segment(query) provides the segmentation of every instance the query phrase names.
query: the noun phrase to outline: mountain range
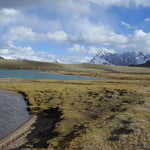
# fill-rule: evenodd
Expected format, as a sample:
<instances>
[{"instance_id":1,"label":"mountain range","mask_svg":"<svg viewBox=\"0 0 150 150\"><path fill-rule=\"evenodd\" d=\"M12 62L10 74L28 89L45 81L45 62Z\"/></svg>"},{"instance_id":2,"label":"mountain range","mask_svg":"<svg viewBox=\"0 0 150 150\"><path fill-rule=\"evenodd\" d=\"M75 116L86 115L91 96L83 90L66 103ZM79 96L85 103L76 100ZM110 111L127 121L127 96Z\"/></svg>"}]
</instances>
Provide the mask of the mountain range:
<instances>
[{"instance_id":1,"label":"mountain range","mask_svg":"<svg viewBox=\"0 0 150 150\"><path fill-rule=\"evenodd\" d=\"M4 58L0 56L0 59L4 59Z\"/></svg>"},{"instance_id":2,"label":"mountain range","mask_svg":"<svg viewBox=\"0 0 150 150\"><path fill-rule=\"evenodd\" d=\"M101 50L96 56L91 59L89 63L92 64L98 64L111 65L128 66L142 64L147 63L145 62L150 61L150 55L146 55L141 52L137 52L133 51L134 52L128 52L118 53L111 51Z\"/></svg>"},{"instance_id":3,"label":"mountain range","mask_svg":"<svg viewBox=\"0 0 150 150\"><path fill-rule=\"evenodd\" d=\"M137 51L129 52L117 53L111 50L102 50L88 62L86 63L93 64L97 64L108 65L125 66L130 66L149 67L150 65L150 54L145 54L141 52L135 52ZM51 62L55 63L60 63L59 59L56 59ZM19 60L23 60L15 57L12 59ZM0 56L0 59L4 59L4 57Z\"/></svg>"}]
</instances>

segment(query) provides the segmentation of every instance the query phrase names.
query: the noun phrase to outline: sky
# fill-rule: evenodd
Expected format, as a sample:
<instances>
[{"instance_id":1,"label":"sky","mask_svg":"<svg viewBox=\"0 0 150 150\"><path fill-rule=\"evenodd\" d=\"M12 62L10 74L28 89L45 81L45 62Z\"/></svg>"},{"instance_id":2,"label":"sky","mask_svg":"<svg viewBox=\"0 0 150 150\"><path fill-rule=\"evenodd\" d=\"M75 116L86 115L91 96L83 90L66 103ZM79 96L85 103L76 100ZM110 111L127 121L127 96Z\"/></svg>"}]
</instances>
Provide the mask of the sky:
<instances>
[{"instance_id":1,"label":"sky","mask_svg":"<svg viewBox=\"0 0 150 150\"><path fill-rule=\"evenodd\" d=\"M133 51L142 52L145 54L150 54L150 0L0 0L0 56L9 59L22 59L53 62L57 61L61 63L85 63L90 61L96 54L102 50L110 52L116 52L120 53L128 51Z\"/></svg>"}]
</instances>

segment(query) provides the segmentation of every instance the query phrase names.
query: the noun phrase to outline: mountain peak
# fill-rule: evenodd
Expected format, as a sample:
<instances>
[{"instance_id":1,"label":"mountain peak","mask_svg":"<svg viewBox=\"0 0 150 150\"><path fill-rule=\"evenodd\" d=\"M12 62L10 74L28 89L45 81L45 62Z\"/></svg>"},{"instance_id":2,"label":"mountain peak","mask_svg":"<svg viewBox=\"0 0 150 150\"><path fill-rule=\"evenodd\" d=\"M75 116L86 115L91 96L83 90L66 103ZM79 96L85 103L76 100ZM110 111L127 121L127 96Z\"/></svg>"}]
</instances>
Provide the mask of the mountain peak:
<instances>
[{"instance_id":1,"label":"mountain peak","mask_svg":"<svg viewBox=\"0 0 150 150\"><path fill-rule=\"evenodd\" d=\"M0 56L0 59L4 59L4 57Z\"/></svg>"},{"instance_id":2,"label":"mountain peak","mask_svg":"<svg viewBox=\"0 0 150 150\"><path fill-rule=\"evenodd\" d=\"M105 49L101 49L97 55L102 56L103 55L110 54L114 54L116 52L113 50Z\"/></svg>"},{"instance_id":3,"label":"mountain peak","mask_svg":"<svg viewBox=\"0 0 150 150\"><path fill-rule=\"evenodd\" d=\"M140 64L144 63L149 60L150 60L150 55L145 55L141 52L134 52L136 51L128 52L120 53L116 53L112 51L107 51L103 50L99 52L96 56L91 59L90 63L95 64L100 64L115 65L126 66Z\"/></svg>"}]
</instances>

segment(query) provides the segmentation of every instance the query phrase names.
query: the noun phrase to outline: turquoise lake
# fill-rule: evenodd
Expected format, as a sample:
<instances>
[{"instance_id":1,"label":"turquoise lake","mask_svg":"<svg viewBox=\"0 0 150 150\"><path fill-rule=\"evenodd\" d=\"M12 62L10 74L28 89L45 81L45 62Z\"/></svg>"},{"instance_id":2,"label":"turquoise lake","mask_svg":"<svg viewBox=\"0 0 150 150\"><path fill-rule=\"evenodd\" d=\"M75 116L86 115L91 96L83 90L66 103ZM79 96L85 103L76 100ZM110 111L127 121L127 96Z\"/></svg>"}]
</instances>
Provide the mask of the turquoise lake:
<instances>
[{"instance_id":1,"label":"turquoise lake","mask_svg":"<svg viewBox=\"0 0 150 150\"><path fill-rule=\"evenodd\" d=\"M101 79L95 78L84 76L69 75L53 74L45 73L37 71L21 70L0 70L0 78L10 78L25 79L45 79L60 80L104 80L106 79Z\"/></svg>"}]
</instances>

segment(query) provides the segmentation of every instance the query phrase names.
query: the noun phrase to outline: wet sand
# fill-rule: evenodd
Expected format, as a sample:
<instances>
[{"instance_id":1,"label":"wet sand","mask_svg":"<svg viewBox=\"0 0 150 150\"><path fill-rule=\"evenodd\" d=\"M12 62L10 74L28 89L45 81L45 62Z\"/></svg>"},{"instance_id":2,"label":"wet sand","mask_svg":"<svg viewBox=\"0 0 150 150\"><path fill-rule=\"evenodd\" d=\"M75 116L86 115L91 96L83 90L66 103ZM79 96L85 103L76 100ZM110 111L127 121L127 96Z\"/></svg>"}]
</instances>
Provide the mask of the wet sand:
<instances>
[{"instance_id":1,"label":"wet sand","mask_svg":"<svg viewBox=\"0 0 150 150\"><path fill-rule=\"evenodd\" d=\"M53 138L53 137L55 134L54 130L56 123L60 121L61 120L60 115L61 117L62 113L58 108L51 108L51 109L43 111L43 112L37 114L31 115L30 119L19 128L12 133L11 134L0 141L0 150L19 150L35 148L48 148L48 143L49 139ZM39 142L37 143L34 142L34 138L39 139Z\"/></svg>"},{"instance_id":2,"label":"wet sand","mask_svg":"<svg viewBox=\"0 0 150 150\"><path fill-rule=\"evenodd\" d=\"M33 123L34 125L37 119L37 117L38 116L34 115L32 116L31 116L29 120L25 122L22 126L9 135L5 137L5 138L0 141L0 150L11 150L15 149L15 150L28 141L27 136L27 135L31 133L34 128Z\"/></svg>"}]
</instances>

